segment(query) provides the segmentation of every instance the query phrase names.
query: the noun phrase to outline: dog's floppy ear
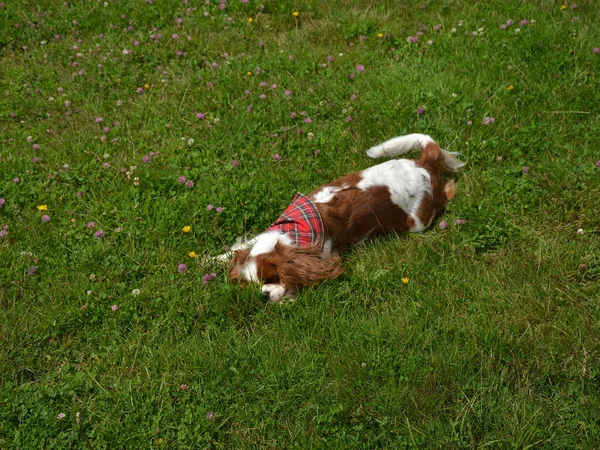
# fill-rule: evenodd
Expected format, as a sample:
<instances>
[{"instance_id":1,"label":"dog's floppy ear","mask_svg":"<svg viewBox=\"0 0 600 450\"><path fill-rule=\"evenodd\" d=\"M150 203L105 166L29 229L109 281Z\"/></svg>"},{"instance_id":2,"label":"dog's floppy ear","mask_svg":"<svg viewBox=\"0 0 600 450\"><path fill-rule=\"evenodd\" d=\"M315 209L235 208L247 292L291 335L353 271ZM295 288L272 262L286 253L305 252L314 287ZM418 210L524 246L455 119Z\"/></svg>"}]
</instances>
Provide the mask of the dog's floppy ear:
<instances>
[{"instance_id":1,"label":"dog's floppy ear","mask_svg":"<svg viewBox=\"0 0 600 450\"><path fill-rule=\"evenodd\" d=\"M288 287L299 288L306 285L310 285L326 279L334 279L341 275L343 272L339 255L324 253L320 244L299 247L284 245L277 243L274 250L274 258L281 284Z\"/></svg>"}]
</instances>

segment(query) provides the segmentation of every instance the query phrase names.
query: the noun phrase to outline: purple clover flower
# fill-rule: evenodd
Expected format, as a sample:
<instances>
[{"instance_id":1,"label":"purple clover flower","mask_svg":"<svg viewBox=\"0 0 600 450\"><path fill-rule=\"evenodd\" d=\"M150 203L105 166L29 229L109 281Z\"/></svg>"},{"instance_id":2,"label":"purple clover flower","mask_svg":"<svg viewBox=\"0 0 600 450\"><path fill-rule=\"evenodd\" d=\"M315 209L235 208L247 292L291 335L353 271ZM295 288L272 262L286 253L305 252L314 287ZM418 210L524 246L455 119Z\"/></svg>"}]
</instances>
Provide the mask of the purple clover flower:
<instances>
[{"instance_id":1,"label":"purple clover flower","mask_svg":"<svg viewBox=\"0 0 600 450\"><path fill-rule=\"evenodd\" d=\"M216 212L219 213L223 212L224 210L224 208L220 206L216 208Z\"/></svg>"},{"instance_id":2,"label":"purple clover flower","mask_svg":"<svg viewBox=\"0 0 600 450\"><path fill-rule=\"evenodd\" d=\"M206 284L210 281L214 280L216 277L216 273L212 272L214 273L205 274L202 279L203 284Z\"/></svg>"},{"instance_id":3,"label":"purple clover flower","mask_svg":"<svg viewBox=\"0 0 600 450\"><path fill-rule=\"evenodd\" d=\"M494 123L495 122L495 118L493 117L485 117L482 122L483 125L489 125Z\"/></svg>"},{"instance_id":4,"label":"purple clover flower","mask_svg":"<svg viewBox=\"0 0 600 450\"><path fill-rule=\"evenodd\" d=\"M41 219L43 223L47 223L51 221L51 219L49 215L43 215L41 218Z\"/></svg>"},{"instance_id":5,"label":"purple clover flower","mask_svg":"<svg viewBox=\"0 0 600 450\"><path fill-rule=\"evenodd\" d=\"M417 114L419 115L423 115L425 111L425 109L421 107L418 107L417 110Z\"/></svg>"},{"instance_id":6,"label":"purple clover flower","mask_svg":"<svg viewBox=\"0 0 600 450\"><path fill-rule=\"evenodd\" d=\"M28 275L30 276L34 276L37 272L37 267L32 265L32 266L29 267L28 271Z\"/></svg>"},{"instance_id":7,"label":"purple clover flower","mask_svg":"<svg viewBox=\"0 0 600 450\"><path fill-rule=\"evenodd\" d=\"M273 160L278 161L282 160L281 159L281 156L279 154L275 154L272 156Z\"/></svg>"},{"instance_id":8,"label":"purple clover flower","mask_svg":"<svg viewBox=\"0 0 600 450\"><path fill-rule=\"evenodd\" d=\"M186 188L190 189L194 187L194 181L192 180L187 180L185 184Z\"/></svg>"},{"instance_id":9,"label":"purple clover flower","mask_svg":"<svg viewBox=\"0 0 600 450\"><path fill-rule=\"evenodd\" d=\"M177 269L179 273L185 273L187 270L187 265L184 263L182 263L178 265Z\"/></svg>"},{"instance_id":10,"label":"purple clover flower","mask_svg":"<svg viewBox=\"0 0 600 450\"><path fill-rule=\"evenodd\" d=\"M184 184L188 181L187 180L185 176L180 176L178 179L178 183L180 184Z\"/></svg>"},{"instance_id":11,"label":"purple clover flower","mask_svg":"<svg viewBox=\"0 0 600 450\"><path fill-rule=\"evenodd\" d=\"M101 230L99 230L95 232L93 236L99 239L104 237L105 235L105 233Z\"/></svg>"},{"instance_id":12,"label":"purple clover flower","mask_svg":"<svg viewBox=\"0 0 600 450\"><path fill-rule=\"evenodd\" d=\"M443 230L445 230L446 229L448 225L447 222L442 220L439 224L439 227Z\"/></svg>"}]
</instances>

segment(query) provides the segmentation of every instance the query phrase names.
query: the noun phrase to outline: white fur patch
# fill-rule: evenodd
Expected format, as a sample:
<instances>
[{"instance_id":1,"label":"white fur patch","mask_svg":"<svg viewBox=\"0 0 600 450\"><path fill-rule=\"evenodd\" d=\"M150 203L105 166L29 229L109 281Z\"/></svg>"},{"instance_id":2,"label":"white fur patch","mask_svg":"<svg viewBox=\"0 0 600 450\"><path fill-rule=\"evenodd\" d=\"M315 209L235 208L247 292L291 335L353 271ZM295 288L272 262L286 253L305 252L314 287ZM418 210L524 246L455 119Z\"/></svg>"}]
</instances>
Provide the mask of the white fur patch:
<instances>
[{"instance_id":1,"label":"white fur patch","mask_svg":"<svg viewBox=\"0 0 600 450\"><path fill-rule=\"evenodd\" d=\"M263 294L267 294L269 296L270 302L279 302L284 298L286 290L284 286L277 284L266 284L262 286L261 290Z\"/></svg>"},{"instance_id":2,"label":"white fur patch","mask_svg":"<svg viewBox=\"0 0 600 450\"><path fill-rule=\"evenodd\" d=\"M257 267L256 261L248 259L249 261L245 263L240 272L240 277L248 281L259 282Z\"/></svg>"},{"instance_id":3,"label":"white fur patch","mask_svg":"<svg viewBox=\"0 0 600 450\"><path fill-rule=\"evenodd\" d=\"M335 186L324 186L320 191L315 194L312 198L313 203L327 203L333 199L336 193L343 189Z\"/></svg>"},{"instance_id":4,"label":"white fur patch","mask_svg":"<svg viewBox=\"0 0 600 450\"><path fill-rule=\"evenodd\" d=\"M388 157L395 157L409 152L414 149L422 150L427 145L435 142L430 136L422 134L408 134L410 135L401 136L393 138L369 149L366 154L371 158Z\"/></svg>"},{"instance_id":5,"label":"white fur patch","mask_svg":"<svg viewBox=\"0 0 600 450\"><path fill-rule=\"evenodd\" d=\"M418 218L417 213L420 207L421 201L426 194L431 192L430 176L426 169L418 167L414 161L410 160L401 159L399 160L392 160L369 168L361 172L362 180L357 184L357 188L364 190L379 186L387 187L390 193L392 202L397 205L413 218L415 224L410 231L423 231L425 228Z\"/></svg>"},{"instance_id":6,"label":"white fur patch","mask_svg":"<svg viewBox=\"0 0 600 450\"><path fill-rule=\"evenodd\" d=\"M276 230L268 231L259 235L255 239L255 243L250 252L250 256L255 256L272 252L278 242L282 244L288 245L292 245L293 243L292 239L286 234Z\"/></svg>"}]
</instances>

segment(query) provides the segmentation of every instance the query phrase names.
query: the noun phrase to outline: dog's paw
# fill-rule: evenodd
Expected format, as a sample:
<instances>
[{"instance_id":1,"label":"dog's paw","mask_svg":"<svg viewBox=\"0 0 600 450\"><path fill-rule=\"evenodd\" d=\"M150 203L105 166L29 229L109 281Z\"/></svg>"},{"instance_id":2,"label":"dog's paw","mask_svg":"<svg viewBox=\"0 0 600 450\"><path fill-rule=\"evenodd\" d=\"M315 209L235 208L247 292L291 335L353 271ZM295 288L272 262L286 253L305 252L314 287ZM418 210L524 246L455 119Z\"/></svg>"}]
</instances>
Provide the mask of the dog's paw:
<instances>
[{"instance_id":1,"label":"dog's paw","mask_svg":"<svg viewBox=\"0 0 600 450\"><path fill-rule=\"evenodd\" d=\"M264 284L261 289L263 294L269 298L270 303L281 303L287 298L286 294L286 290L284 286L277 284Z\"/></svg>"}]
</instances>

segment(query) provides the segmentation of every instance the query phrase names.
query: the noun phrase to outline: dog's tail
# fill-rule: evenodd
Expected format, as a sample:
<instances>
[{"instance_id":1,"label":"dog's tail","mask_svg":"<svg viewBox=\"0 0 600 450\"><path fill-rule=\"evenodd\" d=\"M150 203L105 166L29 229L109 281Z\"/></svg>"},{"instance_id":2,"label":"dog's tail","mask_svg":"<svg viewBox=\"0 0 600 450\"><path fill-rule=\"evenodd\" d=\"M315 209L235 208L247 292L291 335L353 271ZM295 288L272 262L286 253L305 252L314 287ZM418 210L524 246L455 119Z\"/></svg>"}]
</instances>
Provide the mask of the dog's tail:
<instances>
[{"instance_id":1,"label":"dog's tail","mask_svg":"<svg viewBox=\"0 0 600 450\"><path fill-rule=\"evenodd\" d=\"M396 137L371 148L367 151L367 155L372 158L389 157L395 157L409 152L412 150L423 150L420 161L436 160L441 162L442 170L450 172L455 172L466 164L457 158L460 153L441 150L439 146L430 136L422 134L410 134L408 135Z\"/></svg>"}]
</instances>

